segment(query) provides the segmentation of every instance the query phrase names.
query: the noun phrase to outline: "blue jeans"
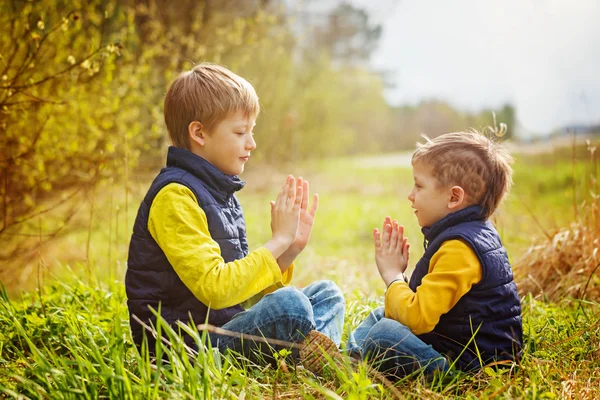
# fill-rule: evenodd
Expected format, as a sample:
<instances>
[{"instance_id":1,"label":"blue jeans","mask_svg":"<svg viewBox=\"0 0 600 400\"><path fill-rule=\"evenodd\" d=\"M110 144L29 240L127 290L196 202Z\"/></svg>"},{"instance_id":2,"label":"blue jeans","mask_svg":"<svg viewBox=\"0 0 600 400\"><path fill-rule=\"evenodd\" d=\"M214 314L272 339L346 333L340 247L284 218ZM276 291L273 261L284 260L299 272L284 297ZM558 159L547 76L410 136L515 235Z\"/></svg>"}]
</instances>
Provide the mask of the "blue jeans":
<instances>
[{"instance_id":1,"label":"blue jeans","mask_svg":"<svg viewBox=\"0 0 600 400\"><path fill-rule=\"evenodd\" d=\"M425 343L410 331L411 330L395 320L384 317L384 308L380 307L372 311L362 323L351 333L347 347L349 354L355 357L364 357L371 361L375 367L386 374L398 377L402 377L419 370L423 371L426 375L430 375L437 370L448 370L448 361L430 345Z\"/></svg>"},{"instance_id":2,"label":"blue jeans","mask_svg":"<svg viewBox=\"0 0 600 400\"><path fill-rule=\"evenodd\" d=\"M336 284L330 281L321 280L311 284L305 288L285 287L268 294L252 307L236 315L221 328L240 333L248 334L297 343L301 342L309 331L316 330L330 337L339 348L344 319L345 302L342 292ZM282 347L254 342L248 339L242 340L224 335L210 334L211 344L223 352L230 349L242 354L254 361L271 360L271 355ZM298 351L293 348L291 356L298 357Z\"/></svg>"}]
</instances>

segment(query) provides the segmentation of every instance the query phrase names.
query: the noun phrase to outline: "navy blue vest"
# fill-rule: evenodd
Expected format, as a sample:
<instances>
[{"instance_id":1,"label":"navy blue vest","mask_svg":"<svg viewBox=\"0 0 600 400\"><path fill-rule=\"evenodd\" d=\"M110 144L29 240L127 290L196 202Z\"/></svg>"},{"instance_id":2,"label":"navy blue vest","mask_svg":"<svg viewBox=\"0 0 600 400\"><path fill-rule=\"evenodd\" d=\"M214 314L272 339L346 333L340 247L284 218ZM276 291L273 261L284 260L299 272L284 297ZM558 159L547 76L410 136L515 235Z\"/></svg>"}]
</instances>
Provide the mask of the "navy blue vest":
<instances>
[{"instance_id":1,"label":"navy blue vest","mask_svg":"<svg viewBox=\"0 0 600 400\"><path fill-rule=\"evenodd\" d=\"M497 232L490 222L485 220L480 206L472 206L450 214L430 227L422 229L425 239L425 254L417 264L409 283L410 288L415 291L428 271L431 258L445 241L455 239L462 239L474 250L483 268L482 280L471 288L450 311L442 316L433 331L419 336L425 343L431 344L434 349L456 362L455 366L462 370L471 370L481 368L479 354L484 365L492 361L511 360L518 358L522 344L522 323L520 302L508 257Z\"/></svg>"},{"instance_id":2,"label":"navy blue vest","mask_svg":"<svg viewBox=\"0 0 600 400\"><path fill-rule=\"evenodd\" d=\"M245 222L242 209L234 193L242 188L245 183L236 176L225 175L206 160L184 149L170 146L167 157L167 165L154 180L140 206L134 225L129 251L125 281L132 334L135 343L140 347L143 337L143 328L130 316L135 315L148 324L156 320L149 307L158 310L160 305L161 316L176 330L176 321L187 323L192 320L197 324L205 322L208 315L208 323L218 326L222 325L243 309L240 305L218 310L208 310L207 306L198 300L180 279L168 261L164 253L150 234L148 228L149 211L155 197L162 188L170 183L178 183L186 186L194 193L199 205L206 215L211 236L220 246L221 254L226 263L245 257L248 253ZM150 352L154 350L154 340L151 335L147 335ZM191 338L184 335L185 341L189 342Z\"/></svg>"}]
</instances>

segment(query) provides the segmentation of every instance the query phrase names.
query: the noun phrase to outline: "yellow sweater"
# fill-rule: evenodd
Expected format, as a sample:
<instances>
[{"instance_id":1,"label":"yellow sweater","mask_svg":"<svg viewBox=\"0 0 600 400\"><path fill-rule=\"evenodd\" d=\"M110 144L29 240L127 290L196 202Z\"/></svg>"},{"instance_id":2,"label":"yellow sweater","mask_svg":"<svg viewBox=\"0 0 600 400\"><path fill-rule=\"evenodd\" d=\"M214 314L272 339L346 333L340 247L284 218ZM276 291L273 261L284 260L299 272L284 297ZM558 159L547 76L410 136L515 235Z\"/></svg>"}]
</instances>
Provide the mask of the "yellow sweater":
<instances>
[{"instance_id":1,"label":"yellow sweater","mask_svg":"<svg viewBox=\"0 0 600 400\"><path fill-rule=\"evenodd\" d=\"M267 293L290 283L294 266L292 265L282 274L276 260L266 248L262 247L250 253L244 258L227 263L222 258L219 245L211 237L205 213L199 206L193 192L183 184L171 183L162 188L154 199L149 212L148 228L151 235L163 251L180 279L201 302L215 310L232 306L243 302L260 293Z\"/></svg>"},{"instance_id":2,"label":"yellow sweater","mask_svg":"<svg viewBox=\"0 0 600 400\"><path fill-rule=\"evenodd\" d=\"M409 328L415 335L427 333L433 330L439 321L441 316L451 310L464 295L476 284L482 280L482 267L476 254L463 240L447 240L433 256L430 261L428 272L424 277L420 285L414 293L404 281L397 281L391 284L386 292L385 299L385 316L401 323Z\"/></svg>"}]
</instances>

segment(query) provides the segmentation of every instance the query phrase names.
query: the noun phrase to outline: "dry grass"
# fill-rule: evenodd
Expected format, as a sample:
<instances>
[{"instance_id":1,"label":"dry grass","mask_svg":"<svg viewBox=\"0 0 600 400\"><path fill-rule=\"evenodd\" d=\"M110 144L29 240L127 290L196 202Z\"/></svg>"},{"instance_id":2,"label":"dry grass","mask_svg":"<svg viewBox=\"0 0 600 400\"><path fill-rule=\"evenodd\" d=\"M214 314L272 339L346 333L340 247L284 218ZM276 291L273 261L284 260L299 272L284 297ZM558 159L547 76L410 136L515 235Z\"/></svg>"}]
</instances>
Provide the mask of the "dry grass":
<instances>
[{"instance_id":1,"label":"dry grass","mask_svg":"<svg viewBox=\"0 0 600 400\"><path fill-rule=\"evenodd\" d=\"M595 152L596 148L588 142L589 164L586 169L587 181L582 182L581 188L586 198L576 211L576 220L568 227L546 232L544 240L530 247L513 265L520 292L524 294L531 293L536 296L546 296L549 300L558 301L566 297L600 300L600 256L599 252L600 242L600 217L599 213L600 201L598 186L597 167Z\"/></svg>"},{"instance_id":2,"label":"dry grass","mask_svg":"<svg viewBox=\"0 0 600 400\"><path fill-rule=\"evenodd\" d=\"M542 243L532 246L514 265L521 294L531 293L536 296L543 295L554 301L558 301L566 296L581 299L585 298L599 300L600 296L600 280L597 274L600 262L598 230L591 228L583 223L579 222L572 224L570 228L562 229L554 233Z\"/></svg>"}]
</instances>

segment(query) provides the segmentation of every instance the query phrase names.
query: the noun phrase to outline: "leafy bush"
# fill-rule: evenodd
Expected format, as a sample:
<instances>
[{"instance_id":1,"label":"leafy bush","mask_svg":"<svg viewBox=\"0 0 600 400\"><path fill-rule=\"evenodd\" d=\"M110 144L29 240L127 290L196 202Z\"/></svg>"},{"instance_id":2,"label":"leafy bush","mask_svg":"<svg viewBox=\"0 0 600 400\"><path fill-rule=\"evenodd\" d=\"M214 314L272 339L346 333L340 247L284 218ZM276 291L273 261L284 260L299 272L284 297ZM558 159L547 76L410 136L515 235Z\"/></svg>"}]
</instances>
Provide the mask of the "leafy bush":
<instances>
[{"instance_id":1,"label":"leafy bush","mask_svg":"<svg viewBox=\"0 0 600 400\"><path fill-rule=\"evenodd\" d=\"M0 211L0 238L6 245L0 251L0 260L7 261L19 256L30 255L31 237L37 242L46 240L60 232L90 190L104 177L121 175L135 160L139 151L131 151L128 142L140 132L139 117L139 93L131 89L140 76L130 74L131 58L122 56L122 38L126 39L127 16L118 5L99 2L36 1L3 3L0 24L9 28L0 42L0 109ZM40 226L42 217L46 223L45 230ZM54 217L50 220L46 214L51 211Z\"/></svg>"},{"instance_id":2,"label":"leafy bush","mask_svg":"<svg viewBox=\"0 0 600 400\"><path fill-rule=\"evenodd\" d=\"M264 7L265 2L231 2L149 0L87 1L42 0L9 2L1 4L0 23L9 29L0 41L0 237L4 244L0 250L0 276L2 280L36 258L41 244L63 233L87 199L93 199L98 183L108 180L112 186L124 187L126 199L131 189L130 178L139 161L147 169L157 170L163 163L167 135L162 116L163 96L171 80L180 72L202 61L221 62L256 85L264 110L258 123L256 161L275 164L378 146L367 138L374 117L380 126L385 125L387 108L378 78L359 68L335 66L326 52L316 49L312 58L298 57L303 50L293 33L291 21L277 5Z\"/></svg>"}]
</instances>

